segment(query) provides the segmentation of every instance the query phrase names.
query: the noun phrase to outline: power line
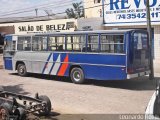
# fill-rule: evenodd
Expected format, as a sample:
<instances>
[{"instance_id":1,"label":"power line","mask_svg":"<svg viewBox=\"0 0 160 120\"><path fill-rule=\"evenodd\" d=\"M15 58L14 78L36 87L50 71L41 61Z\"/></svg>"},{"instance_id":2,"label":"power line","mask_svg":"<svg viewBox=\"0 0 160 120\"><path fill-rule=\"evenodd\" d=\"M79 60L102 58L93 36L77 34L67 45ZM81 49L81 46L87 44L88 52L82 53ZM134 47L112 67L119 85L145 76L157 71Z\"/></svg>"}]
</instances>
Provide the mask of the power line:
<instances>
[{"instance_id":1,"label":"power line","mask_svg":"<svg viewBox=\"0 0 160 120\"><path fill-rule=\"evenodd\" d=\"M94 8L103 6L103 7L110 4L114 4L112 3L105 3L107 4L99 5L94 6L81 9L79 10L82 10ZM33 20L35 20L36 17L32 17L28 18L28 20L24 17L26 21ZM60 13L56 13L53 15L58 15L66 13L67 12L58 12ZM37 18L42 18L47 16L40 16ZM78 11L73 10L76 12ZM118 1L121 2L123 1ZM17 23L17 20L16 21Z\"/></svg>"},{"instance_id":2,"label":"power line","mask_svg":"<svg viewBox=\"0 0 160 120\"><path fill-rule=\"evenodd\" d=\"M36 8L45 7L47 4L47 6L50 5L54 5L52 4L56 5L56 3L58 4L60 2L55 2L53 3L54 2L51 2L43 4L39 5L36 5L28 7L21 9L14 10L10 11L1 13L4 14L18 11L24 10L28 9L26 10L30 9L34 9ZM59 1L61 2L63 0ZM68 0L70 1L72 0ZM63 3L64 3L64 2L63 1Z\"/></svg>"},{"instance_id":3,"label":"power line","mask_svg":"<svg viewBox=\"0 0 160 120\"><path fill-rule=\"evenodd\" d=\"M63 4L60 4L59 6L55 6L55 2L54 5L51 4L46 6L46 4L44 4L45 6L43 6L41 5L41 7L36 7L37 8L33 7L34 8L30 7L30 9L25 8L25 9L19 9L19 10L16 10L11 12L7 12L3 14L0 14L0 17L2 17L2 16L10 16L10 15L14 15L14 14L21 14L22 13L32 12L32 11L35 11L35 9L39 9L39 10L42 10L40 8L47 8L47 7L55 6L55 7L52 8L58 8L58 7L63 7L64 6L66 7L66 5L71 5L73 3L73 0L65 1L65 2L63 2ZM82 2L82 3L89 3L89 2L93 2L92 0L87 2ZM23 10L23 11L20 11L20 10ZM27 9L26 11L25 9ZM64 3L67 3L67 4ZM18 12L15 12L18 11ZM58 4L58 2L57 3ZM68 4L68 3L70 3ZM32 9L31 9L32 8Z\"/></svg>"},{"instance_id":4,"label":"power line","mask_svg":"<svg viewBox=\"0 0 160 120\"><path fill-rule=\"evenodd\" d=\"M55 6L56 9L57 6L55 5L63 5L63 4L66 5L68 5L64 3L68 3L70 4L73 3L73 0L69 0L64 2L62 1L62 0L59 2L55 2L51 4L50 3L44 4L38 6L34 6L22 9L10 11L8 12L1 13L0 16L5 16L15 14L19 14L19 13L32 11L36 9L44 8L48 7ZM63 2L63 3L61 4L59 3L62 2Z\"/></svg>"},{"instance_id":5,"label":"power line","mask_svg":"<svg viewBox=\"0 0 160 120\"><path fill-rule=\"evenodd\" d=\"M79 10L82 10L94 8L102 6L105 6L111 4L115 4L113 3L105 3L107 4L99 5L94 6L81 9ZM54 13L54 15L58 15L66 13L67 12L61 12L57 13ZM19 13L30 12L29 9L28 11L24 11L18 12ZM45 16L41 16L37 18L44 17L45 17ZM73 10L76 12L78 11ZM118 1L121 2L123 1ZM13 13L16 14L17 14L17 13ZM32 18L33 19L36 17ZM13 15L12 13L11 15ZM84 2L83 1L83 3L84 3ZM57 6L56 5L56 7L57 7Z\"/></svg>"}]
</instances>

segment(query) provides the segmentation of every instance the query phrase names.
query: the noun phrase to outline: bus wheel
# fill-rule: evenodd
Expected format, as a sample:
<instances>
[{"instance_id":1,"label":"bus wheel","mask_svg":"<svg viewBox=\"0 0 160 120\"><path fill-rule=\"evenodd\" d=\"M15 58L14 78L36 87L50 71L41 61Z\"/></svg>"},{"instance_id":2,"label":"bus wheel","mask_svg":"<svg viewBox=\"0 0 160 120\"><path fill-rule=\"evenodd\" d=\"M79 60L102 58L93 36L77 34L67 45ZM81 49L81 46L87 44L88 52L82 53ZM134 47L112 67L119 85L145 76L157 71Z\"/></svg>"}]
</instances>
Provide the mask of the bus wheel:
<instances>
[{"instance_id":1,"label":"bus wheel","mask_svg":"<svg viewBox=\"0 0 160 120\"><path fill-rule=\"evenodd\" d=\"M74 67L76 68L74 68L71 70L70 77L73 83L80 84L84 83L85 80L83 70L80 68Z\"/></svg>"},{"instance_id":2,"label":"bus wheel","mask_svg":"<svg viewBox=\"0 0 160 120\"><path fill-rule=\"evenodd\" d=\"M25 64L21 64L23 63L19 64L18 63L17 69L18 75L22 76L26 76L27 74L27 72Z\"/></svg>"}]
</instances>

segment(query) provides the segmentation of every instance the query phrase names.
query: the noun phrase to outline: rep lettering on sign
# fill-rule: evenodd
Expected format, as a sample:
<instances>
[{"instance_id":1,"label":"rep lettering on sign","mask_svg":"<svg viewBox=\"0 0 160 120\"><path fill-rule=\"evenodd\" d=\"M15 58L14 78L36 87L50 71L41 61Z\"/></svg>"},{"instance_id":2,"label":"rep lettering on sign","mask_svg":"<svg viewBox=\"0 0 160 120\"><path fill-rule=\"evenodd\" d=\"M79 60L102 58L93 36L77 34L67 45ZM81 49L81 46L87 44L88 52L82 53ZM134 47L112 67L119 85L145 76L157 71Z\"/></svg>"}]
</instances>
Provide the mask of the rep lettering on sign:
<instances>
[{"instance_id":1,"label":"rep lettering on sign","mask_svg":"<svg viewBox=\"0 0 160 120\"><path fill-rule=\"evenodd\" d=\"M134 23L143 24L146 22L146 0L103 0L104 22L104 24L108 25L118 25L116 24L125 25L130 25ZM149 0L151 15L151 19L153 23L155 23L154 22L158 24L158 21L160 24L160 0Z\"/></svg>"}]
</instances>

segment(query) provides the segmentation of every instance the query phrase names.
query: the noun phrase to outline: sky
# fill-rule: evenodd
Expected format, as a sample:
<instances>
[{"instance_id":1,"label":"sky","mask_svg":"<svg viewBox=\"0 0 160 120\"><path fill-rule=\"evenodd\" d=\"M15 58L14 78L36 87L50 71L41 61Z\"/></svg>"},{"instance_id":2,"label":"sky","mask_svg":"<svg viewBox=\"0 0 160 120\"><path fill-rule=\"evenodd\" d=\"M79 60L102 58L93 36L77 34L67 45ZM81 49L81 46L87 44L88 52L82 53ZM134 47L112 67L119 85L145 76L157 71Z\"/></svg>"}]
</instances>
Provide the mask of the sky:
<instances>
[{"instance_id":1,"label":"sky","mask_svg":"<svg viewBox=\"0 0 160 120\"><path fill-rule=\"evenodd\" d=\"M70 8L72 7L72 3L76 2L80 2L82 0L0 0L1 5L0 14L0 18L13 17L19 17L32 16L36 16L35 8L36 9L38 9L38 16L42 16L47 15L45 11L47 10L50 14L54 13L54 14L58 13L63 12L68 8Z\"/></svg>"}]
</instances>

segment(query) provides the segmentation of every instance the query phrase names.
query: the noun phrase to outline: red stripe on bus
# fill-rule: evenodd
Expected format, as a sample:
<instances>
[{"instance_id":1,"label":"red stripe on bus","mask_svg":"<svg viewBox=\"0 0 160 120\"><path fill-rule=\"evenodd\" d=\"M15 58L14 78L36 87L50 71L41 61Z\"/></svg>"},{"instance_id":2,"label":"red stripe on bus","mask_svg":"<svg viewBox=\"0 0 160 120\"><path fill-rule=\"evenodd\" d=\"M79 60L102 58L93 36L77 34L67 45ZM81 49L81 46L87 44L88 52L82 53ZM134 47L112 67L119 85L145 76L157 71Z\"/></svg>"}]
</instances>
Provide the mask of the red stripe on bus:
<instances>
[{"instance_id":1,"label":"red stripe on bus","mask_svg":"<svg viewBox=\"0 0 160 120\"><path fill-rule=\"evenodd\" d=\"M63 62L64 62L61 67L57 75L59 76L63 76L65 73L67 69L68 65L68 53L64 60Z\"/></svg>"}]
</instances>

